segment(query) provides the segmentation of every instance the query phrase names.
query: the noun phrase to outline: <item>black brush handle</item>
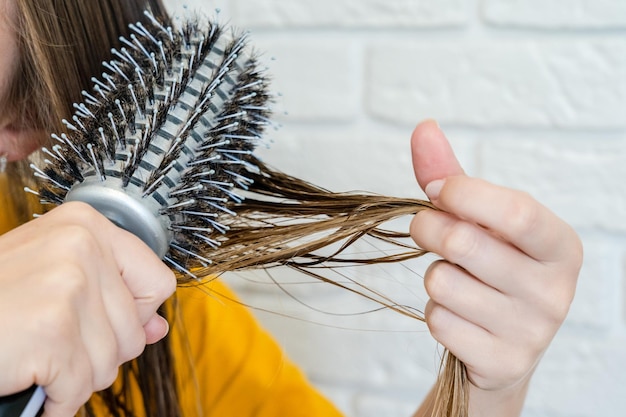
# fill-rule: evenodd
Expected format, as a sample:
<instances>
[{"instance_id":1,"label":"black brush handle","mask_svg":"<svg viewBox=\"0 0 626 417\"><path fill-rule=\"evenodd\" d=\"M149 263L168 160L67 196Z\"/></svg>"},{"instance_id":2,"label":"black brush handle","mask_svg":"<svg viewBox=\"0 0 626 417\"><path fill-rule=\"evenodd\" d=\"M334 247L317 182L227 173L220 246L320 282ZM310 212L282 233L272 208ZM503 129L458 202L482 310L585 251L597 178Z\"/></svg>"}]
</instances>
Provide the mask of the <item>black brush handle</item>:
<instances>
[{"instance_id":1,"label":"black brush handle","mask_svg":"<svg viewBox=\"0 0 626 417\"><path fill-rule=\"evenodd\" d=\"M0 397L0 417L40 417L43 413L43 406L45 399L45 394L42 388L37 386L32 386L32 387L22 392L7 396Z\"/></svg>"}]
</instances>

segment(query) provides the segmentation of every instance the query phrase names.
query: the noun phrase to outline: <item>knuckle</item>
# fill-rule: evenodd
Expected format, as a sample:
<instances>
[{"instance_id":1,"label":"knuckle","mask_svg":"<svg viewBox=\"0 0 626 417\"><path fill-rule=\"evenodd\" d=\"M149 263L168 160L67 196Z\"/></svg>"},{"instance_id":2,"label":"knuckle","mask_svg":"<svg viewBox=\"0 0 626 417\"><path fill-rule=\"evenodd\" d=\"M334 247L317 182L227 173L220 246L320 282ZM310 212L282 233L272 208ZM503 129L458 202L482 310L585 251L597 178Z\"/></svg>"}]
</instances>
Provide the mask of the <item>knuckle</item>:
<instances>
[{"instance_id":1,"label":"knuckle","mask_svg":"<svg viewBox=\"0 0 626 417\"><path fill-rule=\"evenodd\" d=\"M431 299L436 302L440 302L448 297L450 293L450 286L445 273L445 261L435 261L428 269L425 274L424 283L426 291Z\"/></svg>"},{"instance_id":2,"label":"knuckle","mask_svg":"<svg viewBox=\"0 0 626 417\"><path fill-rule=\"evenodd\" d=\"M516 355L516 360L509 360L507 366L503 368L494 367L494 373L500 373L500 377L499 388L506 388L515 384L523 378L530 370L530 365L528 364L527 355L521 357Z\"/></svg>"},{"instance_id":3,"label":"knuckle","mask_svg":"<svg viewBox=\"0 0 626 417\"><path fill-rule=\"evenodd\" d=\"M92 395L96 390L91 382L88 384L82 384L81 388L79 390L76 395L76 400L78 404L78 408L79 408L89 401L89 400Z\"/></svg>"},{"instance_id":4,"label":"knuckle","mask_svg":"<svg viewBox=\"0 0 626 417\"><path fill-rule=\"evenodd\" d=\"M557 328L556 323L552 323L548 320L535 321L531 319L526 327L518 331L516 337L510 340L515 340L516 342L513 348L516 360L515 362L520 364L523 369L527 370L531 368L545 350L554 336Z\"/></svg>"},{"instance_id":5,"label":"knuckle","mask_svg":"<svg viewBox=\"0 0 626 417\"><path fill-rule=\"evenodd\" d=\"M539 210L532 197L527 192L517 191L515 193L508 203L508 205L505 210L505 215L508 220L510 230L517 235L524 235L531 234L537 228L539 217Z\"/></svg>"},{"instance_id":6,"label":"knuckle","mask_svg":"<svg viewBox=\"0 0 626 417\"><path fill-rule=\"evenodd\" d=\"M145 349L146 345L146 338L145 333L141 327L138 331L134 332L135 337L127 339L121 347L120 352L120 360L122 364L136 358L142 354Z\"/></svg>"},{"instance_id":7,"label":"knuckle","mask_svg":"<svg viewBox=\"0 0 626 417\"><path fill-rule=\"evenodd\" d=\"M116 379L118 374L119 360L119 351L118 346L112 334L112 342L107 344L108 348L102 349L95 363L91 364L94 368L93 384L96 391L99 391L107 388L112 385Z\"/></svg>"},{"instance_id":8,"label":"knuckle","mask_svg":"<svg viewBox=\"0 0 626 417\"><path fill-rule=\"evenodd\" d=\"M89 284L87 276L81 266L73 263L67 263L61 267L51 279L54 281L54 293L57 301L57 305L61 306L64 305L68 306L75 305L76 302L84 300L89 290ZM65 308L60 311L66 311L69 309ZM64 300L63 304L58 300Z\"/></svg>"},{"instance_id":9,"label":"knuckle","mask_svg":"<svg viewBox=\"0 0 626 417\"><path fill-rule=\"evenodd\" d=\"M423 247L422 236L423 236L422 231L426 224L428 226L428 219L430 215L431 210L421 210L416 214L415 214L411 220L410 227L410 234L412 238L416 244Z\"/></svg>"},{"instance_id":10,"label":"knuckle","mask_svg":"<svg viewBox=\"0 0 626 417\"><path fill-rule=\"evenodd\" d=\"M571 252L571 256L569 257L573 271L572 276L576 278L579 272L582 267L584 256L584 249L583 244L581 240L576 233L572 230L574 236L571 240L573 247Z\"/></svg>"},{"instance_id":11,"label":"knuckle","mask_svg":"<svg viewBox=\"0 0 626 417\"><path fill-rule=\"evenodd\" d=\"M95 222L99 222L102 217L99 212L87 203L76 201L71 201L63 204L57 207L57 214L66 218L72 223L86 225L91 225Z\"/></svg>"},{"instance_id":12,"label":"knuckle","mask_svg":"<svg viewBox=\"0 0 626 417\"><path fill-rule=\"evenodd\" d=\"M572 298L568 295L563 294L563 295L557 297L553 297L548 301L550 302L545 304L546 312L545 314L547 323L551 329L556 329L560 327L562 323L565 319L569 311Z\"/></svg>"},{"instance_id":13,"label":"knuckle","mask_svg":"<svg viewBox=\"0 0 626 417\"><path fill-rule=\"evenodd\" d=\"M54 303L49 303L45 306L42 306L39 312L35 326L39 335L46 345L59 349L72 343L76 336L77 330L79 326L78 321L74 314L70 310L72 309L65 305Z\"/></svg>"},{"instance_id":14,"label":"knuckle","mask_svg":"<svg viewBox=\"0 0 626 417\"><path fill-rule=\"evenodd\" d=\"M105 389L109 387L114 383L118 376L119 370L118 365L107 367L107 370L101 371L101 375L96 378L93 383L95 391L100 391Z\"/></svg>"},{"instance_id":15,"label":"knuckle","mask_svg":"<svg viewBox=\"0 0 626 417\"><path fill-rule=\"evenodd\" d=\"M564 320L568 313L574 296L574 288L565 287L556 283L550 287L543 286L535 290L533 296L535 311L541 315L542 322L551 329L555 329L559 327Z\"/></svg>"},{"instance_id":16,"label":"knuckle","mask_svg":"<svg viewBox=\"0 0 626 417\"><path fill-rule=\"evenodd\" d=\"M63 232L58 234L54 243L60 256L71 259L72 263L77 261L82 262L92 256L100 254L100 248L96 237L93 231L86 227L80 224L72 224L64 227Z\"/></svg>"},{"instance_id":17,"label":"knuckle","mask_svg":"<svg viewBox=\"0 0 626 417\"><path fill-rule=\"evenodd\" d=\"M534 361L531 356L525 351L513 348L509 348L499 353L497 357L487 362L482 364L481 373L483 376L481 383L481 388L489 390L498 390L508 388L520 382L530 371L534 365Z\"/></svg>"},{"instance_id":18,"label":"knuckle","mask_svg":"<svg viewBox=\"0 0 626 417\"><path fill-rule=\"evenodd\" d=\"M534 350L518 349L518 352L516 356L517 360L511 362L511 368L510 377L511 383L515 383L527 375L533 368L538 360L540 354L543 349L540 351Z\"/></svg>"},{"instance_id":19,"label":"knuckle","mask_svg":"<svg viewBox=\"0 0 626 417\"><path fill-rule=\"evenodd\" d=\"M146 332L135 309L131 307L125 314L126 319L122 322L115 322L114 327L115 339L111 342L115 344L114 355L111 366L119 366L141 355L146 345Z\"/></svg>"},{"instance_id":20,"label":"knuckle","mask_svg":"<svg viewBox=\"0 0 626 417\"><path fill-rule=\"evenodd\" d=\"M464 259L468 258L475 251L478 244L478 239L475 228L467 222L461 221L456 221L443 232L441 243L441 255L453 262L458 263Z\"/></svg>"},{"instance_id":21,"label":"knuckle","mask_svg":"<svg viewBox=\"0 0 626 417\"><path fill-rule=\"evenodd\" d=\"M442 333L446 328L446 314L447 310L443 307L435 303L432 300L428 302L427 307L425 313L425 317L427 325L431 334L436 340L440 341Z\"/></svg>"},{"instance_id":22,"label":"knuckle","mask_svg":"<svg viewBox=\"0 0 626 417\"><path fill-rule=\"evenodd\" d=\"M174 274L170 271L165 275L158 278L154 277L150 287L143 292L142 297L150 302L154 309L167 300L171 295L175 293L177 282Z\"/></svg>"},{"instance_id":23,"label":"knuckle","mask_svg":"<svg viewBox=\"0 0 626 417\"><path fill-rule=\"evenodd\" d=\"M161 298L166 299L170 297L176 290L177 285L177 281L175 275L171 270L167 270L163 280L161 280Z\"/></svg>"}]
</instances>

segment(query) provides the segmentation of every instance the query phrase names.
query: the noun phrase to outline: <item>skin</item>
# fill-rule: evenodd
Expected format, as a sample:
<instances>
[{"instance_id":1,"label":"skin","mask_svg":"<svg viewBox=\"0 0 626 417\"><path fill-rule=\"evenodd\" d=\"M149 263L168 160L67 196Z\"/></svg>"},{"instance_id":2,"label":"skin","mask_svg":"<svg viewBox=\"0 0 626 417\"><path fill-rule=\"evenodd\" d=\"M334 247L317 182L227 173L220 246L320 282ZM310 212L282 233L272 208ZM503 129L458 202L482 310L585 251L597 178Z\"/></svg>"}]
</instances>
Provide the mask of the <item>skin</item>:
<instances>
[{"instance_id":1,"label":"skin","mask_svg":"<svg viewBox=\"0 0 626 417\"><path fill-rule=\"evenodd\" d=\"M574 296L578 274L582 263L582 244L573 229L526 193L501 187L476 178L466 176L443 133L435 121L427 121L417 126L411 139L413 163L417 181L434 204L443 211L425 210L416 215L411 226L412 237L418 245L439 255L444 259L430 266L425 275L425 286L430 297L425 310L428 327L433 336L466 364L470 383L470 417L520 416L529 382L537 364L565 318ZM432 393L415 415L428 417Z\"/></svg>"},{"instance_id":2,"label":"skin","mask_svg":"<svg viewBox=\"0 0 626 417\"><path fill-rule=\"evenodd\" d=\"M174 274L146 245L133 235L117 227L85 203L66 203L41 217L0 236L0 333L11 336L0 344L0 396L16 393L35 384L43 386L47 395L44 417L72 417L94 392L109 387L115 379L120 365L140 355L146 346L162 339L168 332L168 323L156 313L157 308L174 292L176 285ZM0 109L0 154L13 161L25 157L36 148L41 132L18 126L13 115ZM13 3L7 0L0 0L0 79L0 96L4 95L14 75L12 63L17 56L15 35L10 25Z\"/></svg>"},{"instance_id":3,"label":"skin","mask_svg":"<svg viewBox=\"0 0 626 417\"><path fill-rule=\"evenodd\" d=\"M572 299L582 258L581 243L570 227L526 194L465 176L445 137L433 121L418 125L412 136L412 151L417 181L442 212L422 211L411 224L415 243L445 258L431 266L425 275L426 288L431 298L426 309L427 324L434 337L466 363L471 383L471 417L519 416L531 375L566 314ZM114 381L119 365L138 356L147 344L160 340L167 333L168 325L155 311L176 288L173 273L136 237L118 228L88 206L80 203L67 203L39 218L0 237L0 332L11 335L11 343L0 344L0 395L11 394L37 383L46 389L45 417L69 417L96 391L106 388ZM0 154L11 160L21 159L34 150L42 133L17 125L14 116L0 108ZM13 65L18 55L11 26L12 1L0 0L0 97L14 77ZM429 396L415 416L429 416Z\"/></svg>"},{"instance_id":4,"label":"skin","mask_svg":"<svg viewBox=\"0 0 626 417\"><path fill-rule=\"evenodd\" d=\"M168 323L155 311L175 289L175 277L155 254L136 237L115 226L89 206L82 203L66 203L49 213L0 237L0 329L11 337L11 343L0 343L0 368L3 376L0 380L0 394L4 395L20 391L34 384L43 386L48 397L45 406L45 417L65 417L73 415L89 398L93 392L106 388L114 382L119 366L141 354L146 344L155 343L167 334Z\"/></svg>"}]
</instances>

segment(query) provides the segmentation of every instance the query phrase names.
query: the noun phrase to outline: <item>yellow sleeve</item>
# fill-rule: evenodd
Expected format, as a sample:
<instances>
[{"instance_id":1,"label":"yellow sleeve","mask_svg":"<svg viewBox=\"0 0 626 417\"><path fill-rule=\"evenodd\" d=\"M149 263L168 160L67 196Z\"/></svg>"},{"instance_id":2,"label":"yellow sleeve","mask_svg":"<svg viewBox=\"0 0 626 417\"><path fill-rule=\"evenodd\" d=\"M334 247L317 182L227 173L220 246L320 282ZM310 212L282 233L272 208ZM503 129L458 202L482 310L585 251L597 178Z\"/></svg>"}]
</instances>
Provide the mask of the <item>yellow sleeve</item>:
<instances>
[{"instance_id":1,"label":"yellow sleeve","mask_svg":"<svg viewBox=\"0 0 626 417\"><path fill-rule=\"evenodd\" d=\"M172 346L177 365L178 384L185 416L256 416L260 417L281 416L299 417L312 416L336 417L342 414L309 383L301 372L286 356L269 334L263 329L246 308L235 302L236 296L223 284L216 280L201 287L180 288L177 292L177 304L172 322Z\"/></svg>"}]
</instances>

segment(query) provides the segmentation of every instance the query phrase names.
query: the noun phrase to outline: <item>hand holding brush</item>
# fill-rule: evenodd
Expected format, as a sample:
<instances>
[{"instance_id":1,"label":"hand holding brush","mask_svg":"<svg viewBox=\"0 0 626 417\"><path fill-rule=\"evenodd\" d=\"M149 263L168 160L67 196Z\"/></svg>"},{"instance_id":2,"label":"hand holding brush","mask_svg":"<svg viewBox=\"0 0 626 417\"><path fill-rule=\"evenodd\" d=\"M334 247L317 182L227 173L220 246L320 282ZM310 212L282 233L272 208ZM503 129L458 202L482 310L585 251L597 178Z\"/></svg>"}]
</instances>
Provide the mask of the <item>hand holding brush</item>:
<instances>
[{"instance_id":1,"label":"hand holding brush","mask_svg":"<svg viewBox=\"0 0 626 417\"><path fill-rule=\"evenodd\" d=\"M166 334L168 326L164 319L156 314L156 310L175 289L174 275L146 245L133 235L117 227L85 203L67 203L44 216L10 232L0 243L3 290L0 294L0 317L19 317L20 321L6 320L2 327L11 343L5 345L0 356L0 367L3 371L0 388L6 392L2 385L29 387L34 381L45 387L47 397L46 416L71 416L89 399L92 393L109 387L115 379L120 365L138 356L146 345L158 341ZM0 416L21 416L22 408L11 411L7 400L1 403ZM39 395L31 412L34 417L45 397ZM9 242L22 242L18 245L8 246ZM20 328L11 327L12 323Z\"/></svg>"}]
</instances>

